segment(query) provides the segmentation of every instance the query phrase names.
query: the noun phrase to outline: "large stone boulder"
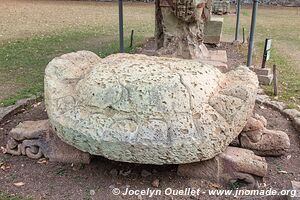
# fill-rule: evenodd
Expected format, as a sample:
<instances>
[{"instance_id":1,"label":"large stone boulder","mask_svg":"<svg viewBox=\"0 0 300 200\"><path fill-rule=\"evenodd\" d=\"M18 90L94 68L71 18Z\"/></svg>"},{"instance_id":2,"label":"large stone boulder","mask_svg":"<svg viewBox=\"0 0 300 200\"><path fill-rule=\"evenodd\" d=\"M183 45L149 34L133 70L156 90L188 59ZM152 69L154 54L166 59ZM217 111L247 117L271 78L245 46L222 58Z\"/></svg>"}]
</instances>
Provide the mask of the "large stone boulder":
<instances>
[{"instance_id":1,"label":"large stone boulder","mask_svg":"<svg viewBox=\"0 0 300 200\"><path fill-rule=\"evenodd\" d=\"M196 61L173 58L153 57L142 55L117 54L101 59L93 53L85 51L67 54L52 60L46 68L45 83L45 102L50 121L60 138L69 144L85 152L106 157L113 160L138 163L157 164L167 164L190 163L209 159L225 150L228 145L241 132L253 110L258 82L256 75L246 67L240 67L223 75L217 68Z\"/></svg>"}]
</instances>

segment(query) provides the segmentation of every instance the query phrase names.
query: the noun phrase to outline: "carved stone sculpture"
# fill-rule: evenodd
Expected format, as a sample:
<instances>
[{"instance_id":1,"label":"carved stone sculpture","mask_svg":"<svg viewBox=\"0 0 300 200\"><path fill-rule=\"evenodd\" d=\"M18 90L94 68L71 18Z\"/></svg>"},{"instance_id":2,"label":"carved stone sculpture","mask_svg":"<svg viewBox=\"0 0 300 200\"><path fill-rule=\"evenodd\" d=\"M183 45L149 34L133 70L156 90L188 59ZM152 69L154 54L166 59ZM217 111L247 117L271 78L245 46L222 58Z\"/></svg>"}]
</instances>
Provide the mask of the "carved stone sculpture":
<instances>
[{"instance_id":1,"label":"carved stone sculpture","mask_svg":"<svg viewBox=\"0 0 300 200\"><path fill-rule=\"evenodd\" d=\"M59 139L56 135L51 128L48 120L41 120L39 121L26 121L21 123L9 133L9 139L7 143L6 149L6 153L14 155L25 155L33 159L38 159L44 157L48 158L51 161L63 162L72 163L90 163L90 154L82 152L71 146L66 144Z\"/></svg>"},{"instance_id":2,"label":"carved stone sculpture","mask_svg":"<svg viewBox=\"0 0 300 200\"><path fill-rule=\"evenodd\" d=\"M206 59L210 54L203 43L204 36L203 34L205 21L207 21L210 15L211 0L157 0L156 3L156 44L159 54L164 56L175 57L190 59Z\"/></svg>"},{"instance_id":3,"label":"carved stone sculpture","mask_svg":"<svg viewBox=\"0 0 300 200\"><path fill-rule=\"evenodd\" d=\"M50 121L55 128L59 137L67 143L83 151L96 155L101 155L113 160L138 163L158 164L185 163L195 162L210 159L225 150L229 144L242 130L248 118L252 115L258 83L257 78L253 72L246 67L240 67L228 73L224 74L212 66L202 64L196 61L173 58L153 57L142 55L117 54L101 59L91 52L82 51L64 55L51 61L46 69L45 82L45 102Z\"/></svg>"},{"instance_id":4,"label":"carved stone sculpture","mask_svg":"<svg viewBox=\"0 0 300 200\"><path fill-rule=\"evenodd\" d=\"M242 132L239 136L240 145L242 148L246 148L254 151L256 155L267 156L279 156L284 154L289 149L290 145L290 141L288 136L285 132L273 130L266 129L267 122L265 118L256 114L252 117L248 119L247 123Z\"/></svg>"},{"instance_id":5,"label":"carved stone sculpture","mask_svg":"<svg viewBox=\"0 0 300 200\"><path fill-rule=\"evenodd\" d=\"M264 177L267 173L267 164L265 158L260 157L255 155L252 151L245 149L234 147L228 147L224 152L218 155L212 159L205 161L196 163L186 164L179 165L177 173L178 175L190 178L206 179L212 182L228 186L228 184L233 183L237 181L241 181L247 184L247 188L255 188L257 185L257 181L259 177Z\"/></svg>"}]
</instances>

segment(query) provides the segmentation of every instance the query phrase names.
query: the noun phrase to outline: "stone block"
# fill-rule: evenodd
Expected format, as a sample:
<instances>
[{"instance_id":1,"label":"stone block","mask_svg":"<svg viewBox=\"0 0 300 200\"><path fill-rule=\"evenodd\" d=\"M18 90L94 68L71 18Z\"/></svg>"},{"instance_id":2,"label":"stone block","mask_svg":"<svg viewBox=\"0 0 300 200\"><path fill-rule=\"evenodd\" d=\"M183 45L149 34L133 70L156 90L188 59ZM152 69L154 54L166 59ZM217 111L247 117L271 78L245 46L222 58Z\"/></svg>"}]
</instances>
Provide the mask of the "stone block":
<instances>
[{"instance_id":1,"label":"stone block","mask_svg":"<svg viewBox=\"0 0 300 200\"><path fill-rule=\"evenodd\" d=\"M258 75L258 79L260 84L263 85L270 85L272 82L273 78L273 74L268 75L267 76L265 75Z\"/></svg>"},{"instance_id":2,"label":"stone block","mask_svg":"<svg viewBox=\"0 0 300 200\"><path fill-rule=\"evenodd\" d=\"M291 188L292 192L288 197L288 199L293 200L300 199L300 182L298 181L291 181Z\"/></svg>"},{"instance_id":3,"label":"stone block","mask_svg":"<svg viewBox=\"0 0 300 200\"><path fill-rule=\"evenodd\" d=\"M179 165L177 172L179 176L190 178L196 178L203 179L220 184L224 185L224 186L235 181L239 180L243 180L248 183L248 187L253 188L255 187L257 182L256 179L259 177L264 177L267 173L267 164L265 159L261 157L255 155L252 151L245 149L234 147L228 147L225 152L220 154L213 158L209 160L195 163L185 164Z\"/></svg>"},{"instance_id":4,"label":"stone block","mask_svg":"<svg viewBox=\"0 0 300 200\"><path fill-rule=\"evenodd\" d=\"M296 117L298 118L295 118L293 122L294 124L295 129L298 131L299 131L299 135L300 133L300 117Z\"/></svg>"},{"instance_id":5,"label":"stone block","mask_svg":"<svg viewBox=\"0 0 300 200\"><path fill-rule=\"evenodd\" d=\"M293 120L294 118L299 117L300 117L300 112L298 110L294 109L285 109L283 112L286 116Z\"/></svg>"},{"instance_id":6,"label":"stone block","mask_svg":"<svg viewBox=\"0 0 300 200\"><path fill-rule=\"evenodd\" d=\"M207 64L213 66L217 68L223 73L228 71L228 65L225 63L219 61L209 60L201 60L202 63Z\"/></svg>"},{"instance_id":7,"label":"stone block","mask_svg":"<svg viewBox=\"0 0 300 200\"><path fill-rule=\"evenodd\" d=\"M252 72L253 71L258 75L262 75L267 76L271 74L272 74L272 69L270 68L251 68Z\"/></svg>"},{"instance_id":8,"label":"stone block","mask_svg":"<svg viewBox=\"0 0 300 200\"><path fill-rule=\"evenodd\" d=\"M258 78L260 84L265 85L270 85L272 83L273 77L272 69L268 68L256 68L252 66L250 67L249 68L257 74Z\"/></svg>"},{"instance_id":9,"label":"stone block","mask_svg":"<svg viewBox=\"0 0 300 200\"><path fill-rule=\"evenodd\" d=\"M213 44L219 44L221 40L222 32L223 22L223 18L210 17L212 18L205 24L204 31L204 43Z\"/></svg>"},{"instance_id":10,"label":"stone block","mask_svg":"<svg viewBox=\"0 0 300 200\"><path fill-rule=\"evenodd\" d=\"M209 56L210 60L224 62L222 63L227 63L228 59L227 61L227 54L225 50L210 50L209 52Z\"/></svg>"}]
</instances>

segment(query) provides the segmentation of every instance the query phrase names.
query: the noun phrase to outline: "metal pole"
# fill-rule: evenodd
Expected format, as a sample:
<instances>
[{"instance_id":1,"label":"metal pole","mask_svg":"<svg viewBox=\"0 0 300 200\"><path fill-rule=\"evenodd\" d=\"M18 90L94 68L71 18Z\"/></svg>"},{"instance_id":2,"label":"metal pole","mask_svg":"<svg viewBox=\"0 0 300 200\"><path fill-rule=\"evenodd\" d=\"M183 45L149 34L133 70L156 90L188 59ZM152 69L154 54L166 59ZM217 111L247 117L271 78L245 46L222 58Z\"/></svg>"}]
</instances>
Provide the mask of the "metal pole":
<instances>
[{"instance_id":1,"label":"metal pole","mask_svg":"<svg viewBox=\"0 0 300 200\"><path fill-rule=\"evenodd\" d=\"M256 19L258 4L258 0L253 0L252 17L251 23L250 38L248 49L247 64L247 65L249 68L252 64L252 58L254 43L254 36L256 23Z\"/></svg>"},{"instance_id":2,"label":"metal pole","mask_svg":"<svg viewBox=\"0 0 300 200\"><path fill-rule=\"evenodd\" d=\"M123 25L123 0L119 0L118 2L119 10L119 35L120 49L120 53L123 53L124 51L124 40Z\"/></svg>"},{"instance_id":3,"label":"metal pole","mask_svg":"<svg viewBox=\"0 0 300 200\"><path fill-rule=\"evenodd\" d=\"M237 6L236 19L236 24L235 37L235 41L238 41L239 33L240 19L240 10L241 6L240 1L242 0L238 0L237 2Z\"/></svg>"}]
</instances>

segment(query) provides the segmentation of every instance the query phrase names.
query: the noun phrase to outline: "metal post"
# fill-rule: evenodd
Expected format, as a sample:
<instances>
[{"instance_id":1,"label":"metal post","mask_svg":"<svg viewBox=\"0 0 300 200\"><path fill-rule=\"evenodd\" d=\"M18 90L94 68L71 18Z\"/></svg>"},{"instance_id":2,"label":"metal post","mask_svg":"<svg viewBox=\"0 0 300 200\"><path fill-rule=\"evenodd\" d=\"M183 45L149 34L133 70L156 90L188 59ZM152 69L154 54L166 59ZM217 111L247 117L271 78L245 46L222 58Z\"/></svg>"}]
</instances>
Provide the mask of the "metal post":
<instances>
[{"instance_id":1,"label":"metal post","mask_svg":"<svg viewBox=\"0 0 300 200\"><path fill-rule=\"evenodd\" d=\"M254 36L256 23L256 19L258 4L258 0L253 0L252 17L251 22L250 39L248 48L247 65L249 68L252 64L252 59L254 43Z\"/></svg>"},{"instance_id":2,"label":"metal post","mask_svg":"<svg viewBox=\"0 0 300 200\"><path fill-rule=\"evenodd\" d=\"M123 25L123 0L119 0L118 2L119 10L119 35L120 49L120 53L123 53L124 51L124 40Z\"/></svg>"},{"instance_id":3,"label":"metal post","mask_svg":"<svg viewBox=\"0 0 300 200\"><path fill-rule=\"evenodd\" d=\"M235 41L238 41L239 33L240 19L240 10L241 6L240 1L242 0L237 0L237 4L236 19L236 24L235 37Z\"/></svg>"}]
</instances>

